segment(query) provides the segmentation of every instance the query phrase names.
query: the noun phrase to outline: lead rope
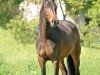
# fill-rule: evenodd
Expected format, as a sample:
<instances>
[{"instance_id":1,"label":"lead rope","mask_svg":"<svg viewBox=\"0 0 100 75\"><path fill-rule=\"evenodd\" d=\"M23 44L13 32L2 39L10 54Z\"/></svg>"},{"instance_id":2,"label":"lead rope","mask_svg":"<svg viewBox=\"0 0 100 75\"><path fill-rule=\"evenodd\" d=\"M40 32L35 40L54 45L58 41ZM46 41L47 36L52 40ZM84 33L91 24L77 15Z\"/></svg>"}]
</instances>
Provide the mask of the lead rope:
<instances>
[{"instance_id":1,"label":"lead rope","mask_svg":"<svg viewBox=\"0 0 100 75\"><path fill-rule=\"evenodd\" d=\"M64 14L64 11L62 7L61 1L59 0L60 7L63 15L63 20L65 20L66 14Z\"/></svg>"}]
</instances>

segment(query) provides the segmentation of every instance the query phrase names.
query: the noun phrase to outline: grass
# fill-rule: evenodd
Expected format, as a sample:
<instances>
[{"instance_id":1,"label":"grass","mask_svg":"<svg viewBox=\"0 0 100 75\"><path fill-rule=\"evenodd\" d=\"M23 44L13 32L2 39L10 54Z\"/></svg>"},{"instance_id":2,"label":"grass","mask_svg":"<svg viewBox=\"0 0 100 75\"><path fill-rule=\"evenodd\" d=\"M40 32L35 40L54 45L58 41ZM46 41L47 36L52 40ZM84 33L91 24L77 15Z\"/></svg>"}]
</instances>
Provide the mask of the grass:
<instances>
[{"instance_id":1,"label":"grass","mask_svg":"<svg viewBox=\"0 0 100 75\"><path fill-rule=\"evenodd\" d=\"M100 60L100 50L96 49L86 48L87 47L82 47L81 60L81 66L80 64L81 68L80 66L81 74L82 75L100 75L100 64L99 66Z\"/></svg>"},{"instance_id":2,"label":"grass","mask_svg":"<svg viewBox=\"0 0 100 75\"><path fill-rule=\"evenodd\" d=\"M33 44L23 45L18 43L12 38L12 34L10 32L12 31L6 30L2 30L4 29L0 28L0 75L41 75L40 69L39 66L36 52L35 47ZM80 67L81 75L100 75L100 64L99 66L100 60L100 50L96 49L86 48L88 47L82 47L81 59L81 63ZM47 66L47 75L53 75L53 66L51 62L49 61L46 66Z\"/></svg>"}]
</instances>

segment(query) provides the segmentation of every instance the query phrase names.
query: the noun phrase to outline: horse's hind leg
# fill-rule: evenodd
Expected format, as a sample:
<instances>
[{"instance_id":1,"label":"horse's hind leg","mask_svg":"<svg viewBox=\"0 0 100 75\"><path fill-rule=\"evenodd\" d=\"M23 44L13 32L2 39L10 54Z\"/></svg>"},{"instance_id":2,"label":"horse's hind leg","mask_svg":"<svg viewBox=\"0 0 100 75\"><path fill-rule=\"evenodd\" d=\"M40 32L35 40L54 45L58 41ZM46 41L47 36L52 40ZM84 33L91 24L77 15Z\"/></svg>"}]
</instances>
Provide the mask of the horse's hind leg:
<instances>
[{"instance_id":1,"label":"horse's hind leg","mask_svg":"<svg viewBox=\"0 0 100 75\"><path fill-rule=\"evenodd\" d=\"M80 45L77 45L75 49L73 51L71 55L73 59L75 68L75 75L80 75L79 67L80 65L80 57L81 49Z\"/></svg>"},{"instance_id":2,"label":"horse's hind leg","mask_svg":"<svg viewBox=\"0 0 100 75\"><path fill-rule=\"evenodd\" d=\"M64 63L64 59L62 59L59 63L59 65L62 75L67 75L67 70Z\"/></svg>"},{"instance_id":3,"label":"horse's hind leg","mask_svg":"<svg viewBox=\"0 0 100 75\"><path fill-rule=\"evenodd\" d=\"M38 60L40 65L41 71L41 75L46 75L46 70L45 63L46 65L46 60L43 59L45 58L39 57L38 56Z\"/></svg>"}]
</instances>

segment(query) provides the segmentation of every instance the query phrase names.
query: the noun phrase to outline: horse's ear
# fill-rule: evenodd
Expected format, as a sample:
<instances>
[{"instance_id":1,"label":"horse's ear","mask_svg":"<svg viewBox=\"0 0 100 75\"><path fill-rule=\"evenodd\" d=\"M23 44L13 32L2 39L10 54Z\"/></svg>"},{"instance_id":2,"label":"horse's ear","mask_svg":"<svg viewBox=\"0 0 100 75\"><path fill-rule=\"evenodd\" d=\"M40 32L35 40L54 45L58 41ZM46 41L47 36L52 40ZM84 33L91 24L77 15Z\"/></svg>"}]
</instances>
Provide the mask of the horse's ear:
<instances>
[{"instance_id":1,"label":"horse's ear","mask_svg":"<svg viewBox=\"0 0 100 75\"><path fill-rule=\"evenodd\" d=\"M50 0L44 0L44 5L47 6L49 4Z\"/></svg>"},{"instance_id":2,"label":"horse's ear","mask_svg":"<svg viewBox=\"0 0 100 75\"><path fill-rule=\"evenodd\" d=\"M43 0L46 1L50 1L48 2L53 1L55 0L53 0Z\"/></svg>"},{"instance_id":3,"label":"horse's ear","mask_svg":"<svg viewBox=\"0 0 100 75\"><path fill-rule=\"evenodd\" d=\"M48 0L43 0L46 1L50 1Z\"/></svg>"}]
</instances>

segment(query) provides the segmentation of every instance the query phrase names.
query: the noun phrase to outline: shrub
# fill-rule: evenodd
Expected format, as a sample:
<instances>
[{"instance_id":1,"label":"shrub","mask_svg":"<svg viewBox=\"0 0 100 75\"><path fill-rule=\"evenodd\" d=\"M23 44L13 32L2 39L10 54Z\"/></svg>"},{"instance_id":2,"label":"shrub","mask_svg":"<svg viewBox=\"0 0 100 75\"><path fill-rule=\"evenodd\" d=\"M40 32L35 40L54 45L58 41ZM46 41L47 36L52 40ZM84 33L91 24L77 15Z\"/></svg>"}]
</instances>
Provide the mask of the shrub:
<instances>
[{"instance_id":1,"label":"shrub","mask_svg":"<svg viewBox=\"0 0 100 75\"><path fill-rule=\"evenodd\" d=\"M98 45L99 43L100 45L100 39L99 41L100 37L99 32L99 27L94 23L96 22L91 21L89 25L88 26L84 25L82 26L80 30L81 30L81 38L83 42L82 45L90 47L100 48Z\"/></svg>"},{"instance_id":2,"label":"shrub","mask_svg":"<svg viewBox=\"0 0 100 75\"><path fill-rule=\"evenodd\" d=\"M24 20L23 20L19 17L15 18L17 19L12 19L11 18L10 23L7 24L7 28L11 29L11 30L13 34L15 39L16 39L20 42L25 44L28 43L32 43L36 40L37 32L37 28L38 20L35 20L30 23L29 23Z\"/></svg>"}]
</instances>

